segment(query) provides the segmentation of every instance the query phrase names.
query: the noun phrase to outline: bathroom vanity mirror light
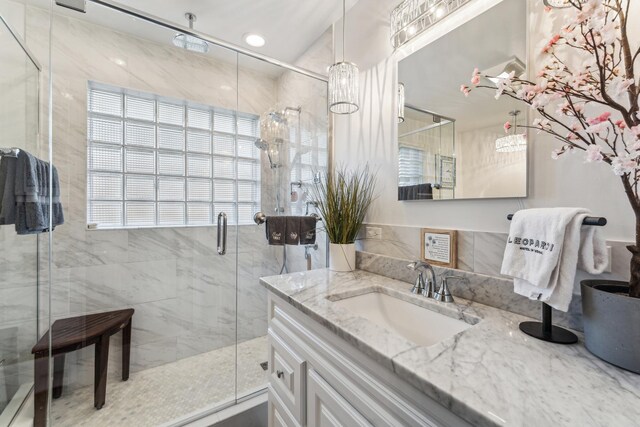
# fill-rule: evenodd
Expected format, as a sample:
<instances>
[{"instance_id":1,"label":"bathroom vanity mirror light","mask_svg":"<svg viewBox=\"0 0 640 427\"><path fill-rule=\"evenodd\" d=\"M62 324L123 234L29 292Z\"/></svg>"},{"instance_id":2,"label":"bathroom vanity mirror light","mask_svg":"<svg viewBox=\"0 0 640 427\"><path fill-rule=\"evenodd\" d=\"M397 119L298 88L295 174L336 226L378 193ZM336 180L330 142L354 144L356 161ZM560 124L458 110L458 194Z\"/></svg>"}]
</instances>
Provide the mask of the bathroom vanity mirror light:
<instances>
[{"instance_id":1,"label":"bathroom vanity mirror light","mask_svg":"<svg viewBox=\"0 0 640 427\"><path fill-rule=\"evenodd\" d=\"M443 200L527 197L527 111L520 108L517 102L506 97L496 100L490 90L482 94L482 98L466 97L460 92L461 85L470 85L470 71L477 67L484 75L497 76L512 73L519 76L527 74L527 3L520 0L503 0L488 8L475 8L479 12L472 18L422 47L412 47L398 63L398 87L402 83L404 100L402 108L400 88L397 95L398 149L398 200ZM494 81L485 78L482 85L495 85ZM519 109L519 115L510 118L511 113ZM466 11L474 12L474 1ZM480 34L483 43L476 43ZM399 115L404 108L403 120Z\"/></svg>"}]
</instances>

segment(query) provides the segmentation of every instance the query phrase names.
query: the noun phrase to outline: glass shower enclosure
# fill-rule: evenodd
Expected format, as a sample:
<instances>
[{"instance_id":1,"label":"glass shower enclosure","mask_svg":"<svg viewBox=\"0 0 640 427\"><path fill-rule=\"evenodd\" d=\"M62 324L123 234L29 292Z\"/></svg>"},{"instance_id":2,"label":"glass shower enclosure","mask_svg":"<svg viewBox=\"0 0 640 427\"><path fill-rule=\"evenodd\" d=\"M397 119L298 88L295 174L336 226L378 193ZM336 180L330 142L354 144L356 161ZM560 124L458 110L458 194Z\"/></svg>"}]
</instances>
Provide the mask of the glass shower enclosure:
<instances>
[{"instance_id":1,"label":"glass shower enclosure","mask_svg":"<svg viewBox=\"0 0 640 427\"><path fill-rule=\"evenodd\" d=\"M39 270L38 257L39 247L48 248L47 240L35 235L17 236L13 225L9 225L6 210L0 208L0 294L0 426L9 425L16 417L33 384L33 366L31 348L38 337L38 320L45 311L39 312L38 300ZM12 20L2 14L9 9L3 4L0 10L0 163L14 161L18 150L25 150L37 154L47 155L46 146L41 145L39 130L39 87L40 65L24 43L24 31L20 35L16 28L19 23L17 18ZM7 178L3 173L0 177L0 203L5 198Z\"/></svg>"},{"instance_id":2,"label":"glass shower enclosure","mask_svg":"<svg viewBox=\"0 0 640 427\"><path fill-rule=\"evenodd\" d=\"M84 326L102 315L133 309L130 345L119 331L107 340L106 398L101 410L94 387L105 375L96 369L98 355L90 344L53 358L53 385L63 384L51 394L47 409L49 425L179 425L202 414L214 412L264 390L267 383L267 292L259 283L260 276L325 267L325 246L323 236L312 246L275 247L267 244L264 227L255 224L253 217L258 211L270 215L315 213L311 188L315 173L328 166L327 85L323 76L265 58L113 2L88 1L85 14L58 7L53 8L51 46L53 161L58 169L66 222L53 232L50 330L62 319L76 318L85 343L92 339ZM269 120L281 119L285 135L276 143L266 132ZM185 49L172 43L179 34L192 38ZM46 18L47 11L32 7L35 25ZM123 382L123 367L128 364L131 375Z\"/></svg>"},{"instance_id":3,"label":"glass shower enclosure","mask_svg":"<svg viewBox=\"0 0 640 427\"><path fill-rule=\"evenodd\" d=\"M310 215L316 212L312 189L315 180L328 166L330 152L326 78L304 68L332 62L330 55L331 35L320 40L328 46L290 66L112 1L88 0L84 13L61 6L84 2L47 0L23 2L0 0L0 160L15 147L56 165L65 222L50 233L17 237L14 226L0 225L0 427L21 425L17 413L36 426L137 426L180 425L263 393L268 382L267 349L267 291L259 284L259 277L326 266L326 237L319 232L316 244L301 246L268 246L263 225L254 223L254 215ZM6 7L23 11L18 21L28 36L27 43L4 21ZM276 120L281 131L276 139L271 132ZM40 359L34 372L34 350Z\"/></svg>"}]
</instances>

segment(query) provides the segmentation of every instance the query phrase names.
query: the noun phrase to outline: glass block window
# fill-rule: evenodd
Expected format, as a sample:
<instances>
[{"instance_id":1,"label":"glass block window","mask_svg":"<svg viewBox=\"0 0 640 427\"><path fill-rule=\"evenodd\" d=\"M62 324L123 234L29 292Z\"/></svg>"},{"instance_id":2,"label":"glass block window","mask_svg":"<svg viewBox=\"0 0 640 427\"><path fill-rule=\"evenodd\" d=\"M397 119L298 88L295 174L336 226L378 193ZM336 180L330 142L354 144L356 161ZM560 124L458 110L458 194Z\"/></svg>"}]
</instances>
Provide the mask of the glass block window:
<instances>
[{"instance_id":1,"label":"glass block window","mask_svg":"<svg viewBox=\"0 0 640 427\"><path fill-rule=\"evenodd\" d=\"M420 184L424 182L424 150L402 146L399 149L399 179L398 186L408 186Z\"/></svg>"},{"instance_id":2,"label":"glass block window","mask_svg":"<svg viewBox=\"0 0 640 427\"><path fill-rule=\"evenodd\" d=\"M259 116L118 88L90 82L88 90L88 153L87 166L88 174L87 223L94 228L115 228L169 226L210 225L217 223L217 213L225 211L230 224L253 224L252 215L260 209L260 155L253 142L259 137Z\"/></svg>"}]
</instances>

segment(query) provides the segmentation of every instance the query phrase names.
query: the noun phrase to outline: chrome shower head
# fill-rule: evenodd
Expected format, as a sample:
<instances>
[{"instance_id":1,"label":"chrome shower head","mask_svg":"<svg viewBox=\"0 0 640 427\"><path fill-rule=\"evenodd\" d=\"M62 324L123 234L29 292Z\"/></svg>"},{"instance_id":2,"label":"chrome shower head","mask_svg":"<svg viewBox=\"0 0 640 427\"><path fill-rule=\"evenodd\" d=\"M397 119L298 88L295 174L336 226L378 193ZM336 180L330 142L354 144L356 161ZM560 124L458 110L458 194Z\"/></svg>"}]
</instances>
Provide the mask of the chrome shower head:
<instances>
[{"instance_id":1,"label":"chrome shower head","mask_svg":"<svg viewBox=\"0 0 640 427\"><path fill-rule=\"evenodd\" d=\"M275 123L278 124L287 125L288 121L283 113L273 111L268 114L270 119L271 120Z\"/></svg>"},{"instance_id":2,"label":"chrome shower head","mask_svg":"<svg viewBox=\"0 0 640 427\"><path fill-rule=\"evenodd\" d=\"M202 53L207 53L209 49L209 46L207 42L196 37L181 33L179 33L174 36L173 43L175 46L191 51ZM189 28L192 29L194 28L194 23L197 19L194 13L186 12L185 17L189 23Z\"/></svg>"},{"instance_id":3,"label":"chrome shower head","mask_svg":"<svg viewBox=\"0 0 640 427\"><path fill-rule=\"evenodd\" d=\"M257 138L254 143L257 148L263 151L267 151L269 148L269 143L263 139L261 138Z\"/></svg>"}]
</instances>

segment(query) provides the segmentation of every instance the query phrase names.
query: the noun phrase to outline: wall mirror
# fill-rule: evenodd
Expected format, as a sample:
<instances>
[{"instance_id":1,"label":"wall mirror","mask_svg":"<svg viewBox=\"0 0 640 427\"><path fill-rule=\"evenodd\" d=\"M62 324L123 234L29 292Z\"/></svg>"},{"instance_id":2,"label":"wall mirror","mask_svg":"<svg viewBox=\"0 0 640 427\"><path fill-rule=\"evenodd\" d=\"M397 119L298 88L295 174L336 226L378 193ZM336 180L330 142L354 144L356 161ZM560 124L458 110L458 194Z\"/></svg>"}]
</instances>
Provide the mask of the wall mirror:
<instances>
[{"instance_id":1,"label":"wall mirror","mask_svg":"<svg viewBox=\"0 0 640 427\"><path fill-rule=\"evenodd\" d=\"M527 19L526 2L521 0L505 0L403 59L398 63L398 200L436 200L527 197L527 139L525 128L515 126L507 135L503 127L506 121L523 125L527 119L527 111L516 101L507 97L495 98L495 91L488 89L476 89L466 98L460 91L461 84L469 85L474 68L494 76L514 70L518 76L526 73L527 49ZM496 86L494 82L487 79L480 84Z\"/></svg>"}]
</instances>

